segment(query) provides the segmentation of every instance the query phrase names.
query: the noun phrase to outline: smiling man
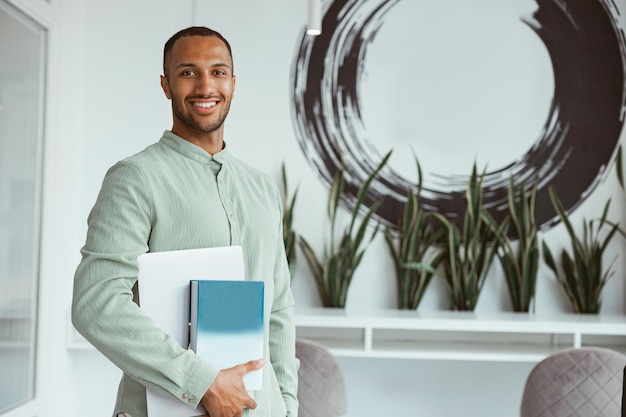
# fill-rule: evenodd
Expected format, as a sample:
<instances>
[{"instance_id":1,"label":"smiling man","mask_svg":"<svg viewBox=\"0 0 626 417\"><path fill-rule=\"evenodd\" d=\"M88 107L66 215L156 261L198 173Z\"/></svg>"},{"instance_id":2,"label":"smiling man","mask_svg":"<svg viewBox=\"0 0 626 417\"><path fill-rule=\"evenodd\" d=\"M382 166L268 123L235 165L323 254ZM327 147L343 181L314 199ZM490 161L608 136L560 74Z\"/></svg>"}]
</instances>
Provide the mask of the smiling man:
<instances>
[{"instance_id":1,"label":"smiling man","mask_svg":"<svg viewBox=\"0 0 626 417\"><path fill-rule=\"evenodd\" d=\"M280 192L272 179L230 155L224 139L224 123L229 111L236 83L230 45L219 33L204 27L191 27L178 32L165 43L161 86L172 107L173 125L157 143L111 167L106 174L96 202L89 216L86 242L81 250L82 259L75 273L72 317L75 327L97 348L124 372L113 416L146 417L146 388L174 397L193 408L201 403L211 417L254 416L274 417L298 415L297 380L298 361L295 356L295 333L289 275L282 237L282 213ZM227 369L219 369L178 344L166 335L139 309L137 257L143 253L230 245L242 245L247 280L265 281L265 307L266 329L264 357ZM244 374L265 366L263 390L248 394L243 383Z\"/></svg>"},{"instance_id":2,"label":"smiling man","mask_svg":"<svg viewBox=\"0 0 626 417\"><path fill-rule=\"evenodd\" d=\"M219 34L213 36L192 36L174 37L165 45L163 69L164 74L161 78L161 85L167 97L171 101L174 121L172 131L175 134L201 147L211 154L222 150L224 129L223 124L229 111L235 87L236 78L234 74L230 47Z\"/></svg>"}]
</instances>

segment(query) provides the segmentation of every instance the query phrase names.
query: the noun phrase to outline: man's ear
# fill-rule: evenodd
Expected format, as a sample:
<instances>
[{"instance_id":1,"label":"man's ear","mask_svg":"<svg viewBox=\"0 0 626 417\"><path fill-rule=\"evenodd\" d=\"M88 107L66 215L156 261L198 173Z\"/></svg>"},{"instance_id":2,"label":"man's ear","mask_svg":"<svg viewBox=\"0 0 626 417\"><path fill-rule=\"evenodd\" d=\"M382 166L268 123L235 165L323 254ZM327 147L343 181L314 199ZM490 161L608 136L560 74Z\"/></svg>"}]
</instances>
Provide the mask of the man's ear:
<instances>
[{"instance_id":1,"label":"man's ear","mask_svg":"<svg viewBox=\"0 0 626 417\"><path fill-rule=\"evenodd\" d=\"M171 99L170 91L168 81L166 76L162 75L160 77L160 83L163 90L165 94L168 99Z\"/></svg>"}]
</instances>

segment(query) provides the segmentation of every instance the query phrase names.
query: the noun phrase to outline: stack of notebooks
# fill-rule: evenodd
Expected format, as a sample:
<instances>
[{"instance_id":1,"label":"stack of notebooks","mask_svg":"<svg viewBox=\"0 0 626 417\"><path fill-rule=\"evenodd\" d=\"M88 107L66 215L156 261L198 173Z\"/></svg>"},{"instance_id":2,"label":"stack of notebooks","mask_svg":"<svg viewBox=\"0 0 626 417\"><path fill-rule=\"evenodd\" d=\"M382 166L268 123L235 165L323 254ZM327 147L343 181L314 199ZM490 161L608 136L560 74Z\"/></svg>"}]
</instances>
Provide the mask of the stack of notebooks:
<instances>
[{"instance_id":1,"label":"stack of notebooks","mask_svg":"<svg viewBox=\"0 0 626 417\"><path fill-rule=\"evenodd\" d=\"M179 342L184 347L190 349L220 370L263 357L264 312L264 282L246 281L245 277L242 248L238 246L213 248L149 253L139 256L139 293L141 309L154 320L155 324ZM148 417L184 417L201 416L206 412L201 405L194 410L176 398L169 396L163 396L147 389ZM243 379L248 392L262 389L263 369L248 373Z\"/></svg>"}]
</instances>

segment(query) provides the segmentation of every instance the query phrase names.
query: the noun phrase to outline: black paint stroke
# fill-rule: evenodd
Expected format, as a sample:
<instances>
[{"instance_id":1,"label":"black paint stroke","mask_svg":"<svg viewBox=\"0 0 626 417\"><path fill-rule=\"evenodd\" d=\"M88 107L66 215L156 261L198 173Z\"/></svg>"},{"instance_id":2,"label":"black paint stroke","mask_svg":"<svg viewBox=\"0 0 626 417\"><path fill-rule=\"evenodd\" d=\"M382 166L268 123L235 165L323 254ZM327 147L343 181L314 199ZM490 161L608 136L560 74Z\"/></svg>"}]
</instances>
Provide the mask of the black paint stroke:
<instances>
[{"instance_id":1,"label":"black paint stroke","mask_svg":"<svg viewBox=\"0 0 626 417\"><path fill-rule=\"evenodd\" d=\"M554 71L555 85L553 102L544 126L533 146L520 158L503 167L487 172L484 181L484 203L496 220L502 220L509 211L506 197L509 177L513 176L516 188L529 188L538 177L537 222L546 229L557 221L548 196L548 188L554 186L566 210L572 211L588 197L605 176L616 151L624 120L625 104L625 48L624 35L618 24L619 11L611 0L537 0L538 8L531 17L521 18L542 40L550 55ZM321 36L302 36L292 70L293 119L299 143L304 153L328 184L343 162L348 177L344 205L352 206L357 189L382 158L370 141L361 117L359 101L359 90L367 48L385 21L386 13L401 0L335 0L326 5ZM437 182L429 183L426 175L421 200L426 209L435 210L452 219L462 218L465 207L464 191L470 175L442 175L428 173ZM380 221L394 229L402 211L408 188L415 185L388 167L373 183L366 199L366 206L384 197L384 202L378 214Z\"/></svg>"}]
</instances>

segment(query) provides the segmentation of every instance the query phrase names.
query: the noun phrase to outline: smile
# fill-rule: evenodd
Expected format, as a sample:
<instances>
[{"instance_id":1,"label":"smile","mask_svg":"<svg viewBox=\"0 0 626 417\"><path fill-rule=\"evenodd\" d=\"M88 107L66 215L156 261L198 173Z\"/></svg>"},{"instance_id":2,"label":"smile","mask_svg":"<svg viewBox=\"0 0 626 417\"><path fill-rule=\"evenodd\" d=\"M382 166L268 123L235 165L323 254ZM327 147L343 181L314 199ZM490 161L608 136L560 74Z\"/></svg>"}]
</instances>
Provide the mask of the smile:
<instances>
[{"instance_id":1,"label":"smile","mask_svg":"<svg viewBox=\"0 0 626 417\"><path fill-rule=\"evenodd\" d=\"M213 107L218 103L214 102L197 102L193 104L196 107L205 108L209 108Z\"/></svg>"}]
</instances>

